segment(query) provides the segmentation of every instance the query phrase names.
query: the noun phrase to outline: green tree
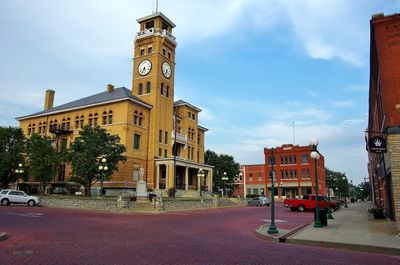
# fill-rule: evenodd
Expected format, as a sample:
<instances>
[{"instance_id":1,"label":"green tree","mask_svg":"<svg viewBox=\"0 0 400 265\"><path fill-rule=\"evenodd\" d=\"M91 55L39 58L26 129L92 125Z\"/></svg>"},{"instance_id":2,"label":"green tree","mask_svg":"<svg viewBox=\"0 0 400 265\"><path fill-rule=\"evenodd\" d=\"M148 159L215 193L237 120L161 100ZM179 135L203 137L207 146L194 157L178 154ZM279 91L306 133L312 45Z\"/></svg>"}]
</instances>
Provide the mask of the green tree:
<instances>
[{"instance_id":1,"label":"green tree","mask_svg":"<svg viewBox=\"0 0 400 265\"><path fill-rule=\"evenodd\" d=\"M44 194L45 190L46 183L51 181L55 175L58 162L57 158L56 151L53 147L51 138L37 134L33 134L27 141L27 154L29 161L30 169L29 167L30 174L34 177L35 181L40 182L40 187L39 192Z\"/></svg>"},{"instance_id":2,"label":"green tree","mask_svg":"<svg viewBox=\"0 0 400 265\"><path fill-rule=\"evenodd\" d=\"M330 170L327 168L325 168L326 182L327 185L332 189L335 194L336 197L349 197L349 183L345 173L338 172Z\"/></svg>"},{"instance_id":3,"label":"green tree","mask_svg":"<svg viewBox=\"0 0 400 265\"><path fill-rule=\"evenodd\" d=\"M107 159L108 170L105 177L109 178L113 172L118 170L118 162L122 161L126 161L126 157L122 154L126 151L125 145L120 144L120 139L118 135L109 135L106 130L97 126L95 127L85 126L80 133L80 137L76 138L72 145L70 153L70 159L72 166L72 175L71 180L77 182L85 187L85 196L91 196L91 188L92 184L99 180L100 177L98 168L100 159L104 157Z\"/></svg>"},{"instance_id":4,"label":"green tree","mask_svg":"<svg viewBox=\"0 0 400 265\"><path fill-rule=\"evenodd\" d=\"M25 138L23 132L20 128L8 127L0 127L0 182L1 188L7 188L9 184L16 181L18 177L15 171L20 163L24 164L24 158L23 154L25 151Z\"/></svg>"},{"instance_id":5,"label":"green tree","mask_svg":"<svg viewBox=\"0 0 400 265\"><path fill-rule=\"evenodd\" d=\"M239 168L240 168L239 164L235 162L233 156L223 154L217 155L214 151L208 150L205 153L205 164L214 166L213 177L213 190L216 190L220 188L227 188L232 190L238 187L235 183L235 178L239 173ZM229 179L225 181L221 179L224 175L224 171Z\"/></svg>"}]
</instances>

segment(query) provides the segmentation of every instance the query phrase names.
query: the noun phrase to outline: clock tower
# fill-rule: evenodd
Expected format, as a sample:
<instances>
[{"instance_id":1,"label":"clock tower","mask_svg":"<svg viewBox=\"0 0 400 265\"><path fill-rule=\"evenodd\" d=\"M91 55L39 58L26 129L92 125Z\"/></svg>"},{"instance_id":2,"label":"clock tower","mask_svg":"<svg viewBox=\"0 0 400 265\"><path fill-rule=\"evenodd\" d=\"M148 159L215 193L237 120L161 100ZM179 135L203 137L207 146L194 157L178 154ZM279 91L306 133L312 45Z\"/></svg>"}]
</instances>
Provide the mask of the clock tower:
<instances>
[{"instance_id":1,"label":"clock tower","mask_svg":"<svg viewBox=\"0 0 400 265\"><path fill-rule=\"evenodd\" d=\"M154 159L161 157L172 157L172 151L171 136L173 129L174 86L175 60L175 49L177 45L175 38L172 34L172 30L176 25L161 12L157 12L150 15L136 20L140 25L140 30L135 37L134 48L134 55L132 93L139 98L152 106L148 127L149 135L148 155L149 169L145 177L149 186L154 180L154 169L150 165L154 164Z\"/></svg>"}]
</instances>

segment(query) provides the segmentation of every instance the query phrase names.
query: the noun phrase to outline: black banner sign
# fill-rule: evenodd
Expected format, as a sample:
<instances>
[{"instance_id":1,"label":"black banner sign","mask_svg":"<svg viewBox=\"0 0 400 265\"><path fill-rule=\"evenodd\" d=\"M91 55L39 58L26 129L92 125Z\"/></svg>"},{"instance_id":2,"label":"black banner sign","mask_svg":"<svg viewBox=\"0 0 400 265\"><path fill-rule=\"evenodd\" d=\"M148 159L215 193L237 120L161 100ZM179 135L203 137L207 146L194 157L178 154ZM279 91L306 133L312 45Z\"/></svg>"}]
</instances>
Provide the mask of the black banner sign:
<instances>
[{"instance_id":1,"label":"black banner sign","mask_svg":"<svg viewBox=\"0 0 400 265\"><path fill-rule=\"evenodd\" d=\"M369 151L373 153L386 153L387 151L387 146L386 139L380 136L375 136L371 138L369 142Z\"/></svg>"}]
</instances>

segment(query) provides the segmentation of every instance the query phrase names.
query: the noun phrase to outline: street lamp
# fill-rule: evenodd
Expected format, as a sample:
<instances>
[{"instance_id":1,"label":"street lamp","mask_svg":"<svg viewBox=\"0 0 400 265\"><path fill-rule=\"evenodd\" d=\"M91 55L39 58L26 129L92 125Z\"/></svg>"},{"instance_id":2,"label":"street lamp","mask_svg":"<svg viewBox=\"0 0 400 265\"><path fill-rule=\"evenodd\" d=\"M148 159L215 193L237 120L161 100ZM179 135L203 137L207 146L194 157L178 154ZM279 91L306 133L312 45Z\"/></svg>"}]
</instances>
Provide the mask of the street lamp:
<instances>
[{"instance_id":1,"label":"street lamp","mask_svg":"<svg viewBox=\"0 0 400 265\"><path fill-rule=\"evenodd\" d=\"M279 187L280 185L280 189L281 199L283 195L282 196L283 192L282 194L284 185L282 181L281 180Z\"/></svg>"},{"instance_id":2,"label":"street lamp","mask_svg":"<svg viewBox=\"0 0 400 265\"><path fill-rule=\"evenodd\" d=\"M24 172L22 163L19 163L18 165L18 169L15 170L15 172L17 175L17 185L16 189L19 190L19 180L22 175Z\"/></svg>"},{"instance_id":3,"label":"street lamp","mask_svg":"<svg viewBox=\"0 0 400 265\"><path fill-rule=\"evenodd\" d=\"M275 160L274 153L274 148L272 148L271 151L270 163L271 165L270 177L271 181L271 220L269 228L267 232L269 233L267 234L272 234L279 233L275 225L275 217L274 198L274 187L276 179L276 173L274 169Z\"/></svg>"},{"instance_id":4,"label":"street lamp","mask_svg":"<svg viewBox=\"0 0 400 265\"><path fill-rule=\"evenodd\" d=\"M348 208L347 200L347 196L345 196L345 206L343 207ZM346 180L347 184L348 188L349 187L348 182L346 178L347 177L343 177L343 180Z\"/></svg>"},{"instance_id":5,"label":"street lamp","mask_svg":"<svg viewBox=\"0 0 400 265\"><path fill-rule=\"evenodd\" d=\"M202 196L202 180L205 176L205 174L202 168L200 168L197 174L197 176L199 179L200 196L201 198Z\"/></svg>"},{"instance_id":6,"label":"street lamp","mask_svg":"<svg viewBox=\"0 0 400 265\"><path fill-rule=\"evenodd\" d=\"M227 173L225 172L223 172L223 177L221 178L224 183L223 192L224 195L224 189L225 191L225 195L227 195L226 192L227 194L225 186L225 182L230 178L227 177Z\"/></svg>"},{"instance_id":7,"label":"street lamp","mask_svg":"<svg viewBox=\"0 0 400 265\"><path fill-rule=\"evenodd\" d=\"M314 159L315 179L315 183L316 201L316 205L315 209L316 213L315 212L316 216L315 222L313 226L318 228L323 227L323 226L320 220L319 211L320 213L319 205L318 186L318 181L317 164L317 160L318 160L320 156L317 150L317 147L319 143L317 139L311 139L310 142L311 147L312 145L312 150L310 154L311 158Z\"/></svg>"},{"instance_id":8,"label":"street lamp","mask_svg":"<svg viewBox=\"0 0 400 265\"><path fill-rule=\"evenodd\" d=\"M100 180L101 183L100 196L104 195L103 194L103 178L106 171L108 171L108 166L106 164L107 161L106 158L103 157L101 160L101 164L102 163L98 168L98 169L100 172L101 177Z\"/></svg>"}]
</instances>

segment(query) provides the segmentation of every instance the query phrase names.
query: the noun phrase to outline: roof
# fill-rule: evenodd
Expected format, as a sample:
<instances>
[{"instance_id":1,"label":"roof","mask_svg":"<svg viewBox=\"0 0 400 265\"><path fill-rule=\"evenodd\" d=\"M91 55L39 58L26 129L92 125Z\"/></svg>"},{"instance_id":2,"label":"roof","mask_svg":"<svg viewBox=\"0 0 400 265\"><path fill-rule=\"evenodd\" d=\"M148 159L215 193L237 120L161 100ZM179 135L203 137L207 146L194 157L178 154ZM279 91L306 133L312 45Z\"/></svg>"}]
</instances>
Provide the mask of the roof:
<instances>
[{"instance_id":1,"label":"roof","mask_svg":"<svg viewBox=\"0 0 400 265\"><path fill-rule=\"evenodd\" d=\"M132 95L132 91L124 87L120 87L115 89L110 93L106 91L87 97L74 101L65 104L46 110L42 111L29 115L15 118L18 120L22 120L36 117L64 112L93 106L102 105L108 103L118 102L120 101L129 100L145 107L151 109L153 106L145 102L136 96Z\"/></svg>"},{"instance_id":2,"label":"roof","mask_svg":"<svg viewBox=\"0 0 400 265\"><path fill-rule=\"evenodd\" d=\"M140 18L136 20L139 24L140 23L147 20L160 16L161 18L172 26L172 28L176 27L176 25L161 12L156 12L158 13L154 13L150 15Z\"/></svg>"},{"instance_id":3,"label":"roof","mask_svg":"<svg viewBox=\"0 0 400 265\"><path fill-rule=\"evenodd\" d=\"M207 130L208 132L208 129L202 126L198 125L198 129L199 129L206 132Z\"/></svg>"},{"instance_id":4,"label":"roof","mask_svg":"<svg viewBox=\"0 0 400 265\"><path fill-rule=\"evenodd\" d=\"M174 107L177 106L187 106L197 111L197 112L201 112L202 111L201 109L196 107L197 106L192 105L189 103L182 100L179 100L174 102Z\"/></svg>"}]
</instances>

